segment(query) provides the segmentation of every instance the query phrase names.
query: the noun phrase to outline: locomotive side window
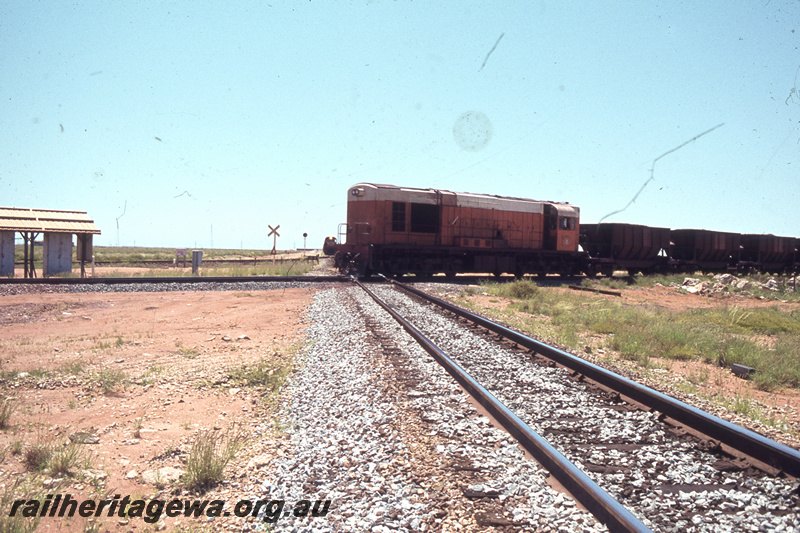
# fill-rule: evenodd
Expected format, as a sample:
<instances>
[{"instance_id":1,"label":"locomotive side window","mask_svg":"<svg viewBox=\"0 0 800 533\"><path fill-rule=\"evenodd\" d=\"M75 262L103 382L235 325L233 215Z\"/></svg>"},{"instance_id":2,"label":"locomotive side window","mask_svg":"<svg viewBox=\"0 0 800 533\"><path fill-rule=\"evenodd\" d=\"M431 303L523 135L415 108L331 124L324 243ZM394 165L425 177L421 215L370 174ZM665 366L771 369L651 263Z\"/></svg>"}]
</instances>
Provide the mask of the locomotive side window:
<instances>
[{"instance_id":1,"label":"locomotive side window","mask_svg":"<svg viewBox=\"0 0 800 533\"><path fill-rule=\"evenodd\" d=\"M411 203L411 210L410 231L418 233L437 233L439 230L439 206L435 205Z\"/></svg>"},{"instance_id":2,"label":"locomotive side window","mask_svg":"<svg viewBox=\"0 0 800 533\"><path fill-rule=\"evenodd\" d=\"M392 202L392 232L405 232L405 222L406 204L402 202Z\"/></svg>"}]
</instances>

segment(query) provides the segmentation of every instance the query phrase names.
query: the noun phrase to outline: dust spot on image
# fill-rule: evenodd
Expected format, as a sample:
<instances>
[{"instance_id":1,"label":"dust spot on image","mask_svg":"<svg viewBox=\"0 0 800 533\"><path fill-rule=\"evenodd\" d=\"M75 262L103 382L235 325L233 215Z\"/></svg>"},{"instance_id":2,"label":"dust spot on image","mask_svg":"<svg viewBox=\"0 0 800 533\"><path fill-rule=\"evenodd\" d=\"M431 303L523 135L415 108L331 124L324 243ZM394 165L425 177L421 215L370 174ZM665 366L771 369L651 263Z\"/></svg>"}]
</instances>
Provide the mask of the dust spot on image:
<instances>
[{"instance_id":1,"label":"dust spot on image","mask_svg":"<svg viewBox=\"0 0 800 533\"><path fill-rule=\"evenodd\" d=\"M99 183L103 181L104 177L104 172L102 169L98 169L93 172L92 177L93 181Z\"/></svg>"},{"instance_id":2,"label":"dust spot on image","mask_svg":"<svg viewBox=\"0 0 800 533\"><path fill-rule=\"evenodd\" d=\"M493 130L491 122L485 114L479 111L467 111L459 116L453 127L453 135L456 142L461 149L468 151L477 152L486 147L490 141L492 137Z\"/></svg>"}]
</instances>

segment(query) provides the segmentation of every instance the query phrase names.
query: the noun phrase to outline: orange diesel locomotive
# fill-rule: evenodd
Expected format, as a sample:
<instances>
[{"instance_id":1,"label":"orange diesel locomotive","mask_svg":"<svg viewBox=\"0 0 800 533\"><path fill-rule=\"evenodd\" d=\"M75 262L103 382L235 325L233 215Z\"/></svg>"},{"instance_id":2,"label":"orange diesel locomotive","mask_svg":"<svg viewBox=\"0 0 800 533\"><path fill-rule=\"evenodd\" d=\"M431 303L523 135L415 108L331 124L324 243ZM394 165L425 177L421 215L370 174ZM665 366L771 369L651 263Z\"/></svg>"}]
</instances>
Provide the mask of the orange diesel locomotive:
<instances>
[{"instance_id":1,"label":"orange diesel locomotive","mask_svg":"<svg viewBox=\"0 0 800 533\"><path fill-rule=\"evenodd\" d=\"M362 183L348 189L347 223L340 225L338 242L326 238L325 252L334 254L336 265L340 270L361 276L379 273L390 276L407 274L428 275L440 272L450 276L460 273L510 273L516 275L558 273L570 275L579 273L585 266L585 254L578 251L579 237L579 208L567 204L517 198Z\"/></svg>"}]
</instances>

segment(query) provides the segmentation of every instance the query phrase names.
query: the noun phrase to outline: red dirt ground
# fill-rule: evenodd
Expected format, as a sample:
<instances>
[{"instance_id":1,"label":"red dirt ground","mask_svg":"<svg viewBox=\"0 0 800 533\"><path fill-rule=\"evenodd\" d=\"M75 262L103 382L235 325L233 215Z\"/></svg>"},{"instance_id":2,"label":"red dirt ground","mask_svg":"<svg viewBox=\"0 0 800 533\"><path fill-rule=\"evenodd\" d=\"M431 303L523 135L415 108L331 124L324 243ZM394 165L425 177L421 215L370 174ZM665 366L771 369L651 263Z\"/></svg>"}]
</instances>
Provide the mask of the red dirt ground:
<instances>
[{"instance_id":1,"label":"red dirt ground","mask_svg":"<svg viewBox=\"0 0 800 533\"><path fill-rule=\"evenodd\" d=\"M16 480L32 478L23 463L25 451L38 442L62 446L73 433L86 433L98 437L99 443L80 445L90 459L88 469L76 467L70 476L54 482L46 472L36 482L47 490L95 499L100 492L149 498L160 490L142 480L143 471L168 466L184 469L178 449L185 451L199 429L228 428L235 422L251 427L260 408L259 392L230 381L228 371L259 360L286 358L287 349L299 340L302 317L313 291L304 288L273 291L51 294L13 295L0 298L0 341L5 394L15 398L16 408L10 419L11 427L0 433L0 447L7 449L0 468L0 482L9 488ZM67 531L81 528L83 519L45 519L39 530ZM130 531L143 531L147 525L141 519L130 519ZM115 530L125 524L106 517L103 527ZM10 452L14 442L22 443L23 453ZM104 391L99 381L104 380L109 390ZM92 484L92 475L103 479ZM112 388L121 375L124 381ZM137 419L142 425L137 434Z\"/></svg>"}]
</instances>

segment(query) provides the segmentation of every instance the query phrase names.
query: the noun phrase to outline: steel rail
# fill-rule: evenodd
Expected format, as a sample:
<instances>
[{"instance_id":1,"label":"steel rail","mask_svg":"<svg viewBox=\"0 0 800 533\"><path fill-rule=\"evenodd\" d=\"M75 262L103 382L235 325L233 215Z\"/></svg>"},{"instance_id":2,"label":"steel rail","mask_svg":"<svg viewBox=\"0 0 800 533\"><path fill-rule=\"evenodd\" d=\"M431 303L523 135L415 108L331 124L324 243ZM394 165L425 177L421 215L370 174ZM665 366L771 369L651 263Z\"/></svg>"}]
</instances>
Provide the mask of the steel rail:
<instances>
[{"instance_id":1,"label":"steel rail","mask_svg":"<svg viewBox=\"0 0 800 533\"><path fill-rule=\"evenodd\" d=\"M8 284L57 285L106 285L129 284L201 283L228 283L251 282L332 282L347 281L351 278L343 276L229 276L223 277L217 276L168 277L102 277L80 278L0 278L0 285Z\"/></svg>"},{"instance_id":2,"label":"steel rail","mask_svg":"<svg viewBox=\"0 0 800 533\"><path fill-rule=\"evenodd\" d=\"M449 356L435 345L417 329L359 281L354 280L369 296L385 310L474 398L545 468L590 512L613 532L652 532L641 521L588 477L585 473L569 461L549 443L539 435L452 360Z\"/></svg>"},{"instance_id":3,"label":"steel rail","mask_svg":"<svg viewBox=\"0 0 800 533\"><path fill-rule=\"evenodd\" d=\"M774 441L752 431L722 419L704 411L554 347L548 345L410 286L389 280L402 289L483 327L589 378L671 418L755 459L796 478L800 477L800 451Z\"/></svg>"}]
</instances>

